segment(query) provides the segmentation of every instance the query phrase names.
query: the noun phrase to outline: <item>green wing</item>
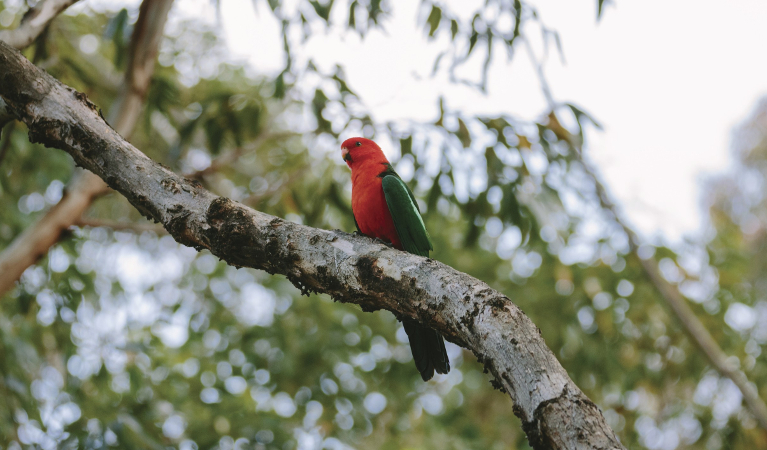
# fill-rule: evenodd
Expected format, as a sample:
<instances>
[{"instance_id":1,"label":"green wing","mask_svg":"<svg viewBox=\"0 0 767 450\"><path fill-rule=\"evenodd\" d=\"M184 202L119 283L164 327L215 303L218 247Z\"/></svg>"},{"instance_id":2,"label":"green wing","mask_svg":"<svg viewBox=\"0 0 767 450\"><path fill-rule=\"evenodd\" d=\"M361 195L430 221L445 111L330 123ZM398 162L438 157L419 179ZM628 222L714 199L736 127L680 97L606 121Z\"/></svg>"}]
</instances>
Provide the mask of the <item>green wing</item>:
<instances>
[{"instance_id":1,"label":"green wing","mask_svg":"<svg viewBox=\"0 0 767 450\"><path fill-rule=\"evenodd\" d=\"M383 176L382 185L387 205L392 216L398 236L404 248L407 252L429 257L429 251L434 249L420 214L415 198L405 183L395 174Z\"/></svg>"}]
</instances>

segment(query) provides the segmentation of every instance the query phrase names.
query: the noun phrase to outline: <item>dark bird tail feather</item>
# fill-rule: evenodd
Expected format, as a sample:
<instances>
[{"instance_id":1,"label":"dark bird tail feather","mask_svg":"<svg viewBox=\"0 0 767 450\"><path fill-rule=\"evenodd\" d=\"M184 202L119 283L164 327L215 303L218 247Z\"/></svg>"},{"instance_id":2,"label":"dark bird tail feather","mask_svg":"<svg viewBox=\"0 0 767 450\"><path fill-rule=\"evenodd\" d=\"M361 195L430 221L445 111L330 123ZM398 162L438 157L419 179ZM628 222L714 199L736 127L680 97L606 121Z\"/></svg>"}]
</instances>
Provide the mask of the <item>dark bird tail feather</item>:
<instances>
[{"instance_id":1,"label":"dark bird tail feather","mask_svg":"<svg viewBox=\"0 0 767 450\"><path fill-rule=\"evenodd\" d=\"M444 341L441 335L430 328L421 326L418 322L410 320L403 321L404 328L408 336L413 357L416 366L424 381L428 381L432 378L435 371L441 374L446 374L450 369L449 362L445 347Z\"/></svg>"}]
</instances>

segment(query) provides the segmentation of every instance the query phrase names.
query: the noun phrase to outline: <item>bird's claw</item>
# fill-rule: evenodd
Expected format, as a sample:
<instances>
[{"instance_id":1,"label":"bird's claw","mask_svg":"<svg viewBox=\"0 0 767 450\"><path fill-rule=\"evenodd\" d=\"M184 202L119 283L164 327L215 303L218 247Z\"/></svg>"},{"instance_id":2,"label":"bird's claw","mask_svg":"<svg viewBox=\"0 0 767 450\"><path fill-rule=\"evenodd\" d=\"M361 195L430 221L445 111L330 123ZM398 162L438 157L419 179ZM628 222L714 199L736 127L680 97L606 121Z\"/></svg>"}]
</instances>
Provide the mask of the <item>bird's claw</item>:
<instances>
[{"instance_id":1,"label":"bird's claw","mask_svg":"<svg viewBox=\"0 0 767 450\"><path fill-rule=\"evenodd\" d=\"M382 244L388 247L393 248L393 244L390 242L383 240L382 239L377 237L373 238L371 236L371 239L375 242L379 244ZM356 230L351 233L352 236L361 236L370 237L362 233L357 230Z\"/></svg>"},{"instance_id":2,"label":"bird's claw","mask_svg":"<svg viewBox=\"0 0 767 450\"><path fill-rule=\"evenodd\" d=\"M385 241L381 239L376 237L374 240L377 243L382 244L388 247L393 248L393 246L391 242Z\"/></svg>"}]
</instances>

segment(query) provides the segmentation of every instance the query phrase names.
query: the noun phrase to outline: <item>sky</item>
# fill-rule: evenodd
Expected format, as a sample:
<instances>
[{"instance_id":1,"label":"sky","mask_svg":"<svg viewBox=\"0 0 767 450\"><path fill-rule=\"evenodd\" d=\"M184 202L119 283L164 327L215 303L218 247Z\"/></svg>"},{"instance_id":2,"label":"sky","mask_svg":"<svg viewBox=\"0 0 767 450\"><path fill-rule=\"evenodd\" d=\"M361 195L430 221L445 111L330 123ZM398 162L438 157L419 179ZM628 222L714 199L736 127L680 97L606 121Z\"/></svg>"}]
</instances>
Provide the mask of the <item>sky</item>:
<instances>
[{"instance_id":1,"label":"sky","mask_svg":"<svg viewBox=\"0 0 767 450\"><path fill-rule=\"evenodd\" d=\"M761 56L763 43L767 41L767 27L762 26L767 13L767 1L735 0L725 3L708 0L666 0L618 1L606 7L601 21L596 21L595 0L532 1L547 26L560 32L565 63L551 50L544 69L555 100L572 102L586 109L602 123L604 130L589 132L587 153L632 224L648 238L662 238L670 242L698 234L705 219L701 206L701 187L706 178L730 168L730 140L733 127L746 118L760 96L767 94L767 65ZM510 63L502 56L496 58L490 70L488 94L450 83L446 76L429 77L433 63L447 36L428 42L419 26L419 1L394 0L384 31L371 31L364 39L336 30L312 38L300 51L300 57L311 57L319 67L328 69L338 63L345 67L348 79L378 121L409 119L430 120L437 115L437 99L443 94L449 107L467 112L506 112L525 119L538 119L546 107L535 72L521 46ZM222 28L232 54L263 72L278 71L282 65L277 24L271 20L265 2L256 2L256 12L251 0L222 0ZM470 12L482 1L445 1L452 10ZM538 55L543 51L538 31L531 27L529 37ZM464 73L478 73L481 55L464 69Z\"/></svg>"}]
</instances>

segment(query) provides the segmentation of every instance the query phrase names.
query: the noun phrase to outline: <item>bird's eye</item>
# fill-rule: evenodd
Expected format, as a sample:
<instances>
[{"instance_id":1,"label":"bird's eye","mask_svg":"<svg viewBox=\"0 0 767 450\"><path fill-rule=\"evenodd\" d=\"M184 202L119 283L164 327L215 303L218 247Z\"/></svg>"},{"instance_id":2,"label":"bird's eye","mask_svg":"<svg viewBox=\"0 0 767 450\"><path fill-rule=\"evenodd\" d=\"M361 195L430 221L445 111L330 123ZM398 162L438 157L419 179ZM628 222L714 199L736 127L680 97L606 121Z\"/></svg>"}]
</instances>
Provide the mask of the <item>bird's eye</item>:
<instances>
[{"instance_id":1,"label":"bird's eye","mask_svg":"<svg viewBox=\"0 0 767 450\"><path fill-rule=\"evenodd\" d=\"M359 141L357 141L356 144L357 147L360 147L361 146L361 142Z\"/></svg>"}]
</instances>

